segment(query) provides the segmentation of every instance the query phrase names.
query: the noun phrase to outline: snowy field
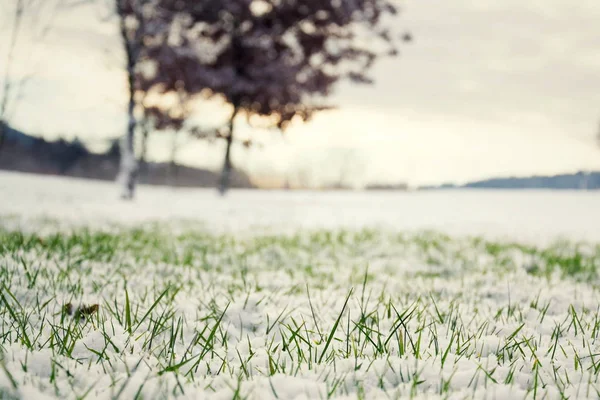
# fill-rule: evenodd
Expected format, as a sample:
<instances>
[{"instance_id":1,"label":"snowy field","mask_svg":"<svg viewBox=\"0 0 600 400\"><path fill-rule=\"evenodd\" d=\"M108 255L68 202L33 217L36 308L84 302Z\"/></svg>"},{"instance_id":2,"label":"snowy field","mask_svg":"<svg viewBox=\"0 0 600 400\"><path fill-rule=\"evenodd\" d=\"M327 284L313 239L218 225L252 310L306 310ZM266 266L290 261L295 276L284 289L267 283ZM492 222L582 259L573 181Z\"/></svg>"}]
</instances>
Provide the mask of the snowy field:
<instances>
[{"instance_id":1,"label":"snowy field","mask_svg":"<svg viewBox=\"0 0 600 400\"><path fill-rule=\"evenodd\" d=\"M483 235L510 240L535 241L552 241L561 237L572 240L592 240L600 242L600 192L512 191L468 191L389 193L385 192L363 193L329 193L235 190L226 198L220 198L215 190L181 189L142 187L134 204L120 201L116 184L107 182L90 182L72 179L0 172L0 208L2 215L28 219L51 218L67 226L90 226L99 227L112 223L129 226L150 221L197 221L212 232L255 233L257 229L274 233L294 232L300 229L379 228L396 232L403 231L435 230L455 235Z\"/></svg>"},{"instance_id":2,"label":"snowy field","mask_svg":"<svg viewBox=\"0 0 600 400\"><path fill-rule=\"evenodd\" d=\"M600 278L600 192L536 192L308 193L234 191L224 200L211 191L142 187L134 203L119 202L114 184L0 173L0 398L49 399L160 399L164 398L213 399L403 399L597 399L600 395Z\"/></svg>"}]
</instances>

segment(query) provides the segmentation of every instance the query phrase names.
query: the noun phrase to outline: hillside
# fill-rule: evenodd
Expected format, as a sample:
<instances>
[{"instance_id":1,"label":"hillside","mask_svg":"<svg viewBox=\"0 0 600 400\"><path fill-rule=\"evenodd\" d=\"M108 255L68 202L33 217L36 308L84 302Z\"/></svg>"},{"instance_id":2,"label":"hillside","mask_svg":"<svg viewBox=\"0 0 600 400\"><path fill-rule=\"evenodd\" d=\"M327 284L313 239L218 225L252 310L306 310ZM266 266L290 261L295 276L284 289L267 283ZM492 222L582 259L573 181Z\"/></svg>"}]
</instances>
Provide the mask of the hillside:
<instances>
[{"instance_id":1,"label":"hillside","mask_svg":"<svg viewBox=\"0 0 600 400\"><path fill-rule=\"evenodd\" d=\"M490 189L545 189L568 190L591 190L600 189L600 172L580 172L570 174L564 174L549 176L516 177L494 178L472 182L462 185L458 185L446 183L441 185L420 187L419 190L432 190L455 189L469 188Z\"/></svg>"}]
</instances>

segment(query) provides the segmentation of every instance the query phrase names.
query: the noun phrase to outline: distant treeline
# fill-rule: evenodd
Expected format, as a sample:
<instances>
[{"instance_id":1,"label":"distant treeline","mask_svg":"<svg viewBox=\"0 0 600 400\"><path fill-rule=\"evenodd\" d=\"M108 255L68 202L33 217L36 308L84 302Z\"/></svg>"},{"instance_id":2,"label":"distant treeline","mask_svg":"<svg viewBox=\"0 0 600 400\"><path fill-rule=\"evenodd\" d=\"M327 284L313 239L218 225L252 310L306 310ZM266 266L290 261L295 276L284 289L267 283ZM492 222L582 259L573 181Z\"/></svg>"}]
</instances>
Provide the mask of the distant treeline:
<instances>
[{"instance_id":1,"label":"distant treeline","mask_svg":"<svg viewBox=\"0 0 600 400\"><path fill-rule=\"evenodd\" d=\"M372 183L374 184L368 184L365 188L365 190L382 191L406 191L409 189L408 184L404 183L382 184L376 183Z\"/></svg>"},{"instance_id":2,"label":"distant treeline","mask_svg":"<svg viewBox=\"0 0 600 400\"><path fill-rule=\"evenodd\" d=\"M551 176L511 177L490 179L472 182L463 185L445 184L437 186L425 186L418 189L423 190L455 189L464 188L501 189L546 189L569 190L581 190L600 189L600 172L579 172L572 174L563 174Z\"/></svg>"},{"instance_id":3,"label":"distant treeline","mask_svg":"<svg viewBox=\"0 0 600 400\"><path fill-rule=\"evenodd\" d=\"M119 171L119 165L121 154L121 148L119 140L112 140L107 151L103 153L95 153L91 151L79 140L68 141L63 139L49 141L26 134L9 126L7 130L0 159L0 170L5 170L52 175L61 175L82 178L105 180L115 180ZM216 187L220 175L215 172L204 169L187 167L171 163L150 163L140 165L140 182L144 184L194 187ZM240 171L236 170L232 177L232 187L238 187L249 188L253 187L248 177Z\"/></svg>"}]
</instances>

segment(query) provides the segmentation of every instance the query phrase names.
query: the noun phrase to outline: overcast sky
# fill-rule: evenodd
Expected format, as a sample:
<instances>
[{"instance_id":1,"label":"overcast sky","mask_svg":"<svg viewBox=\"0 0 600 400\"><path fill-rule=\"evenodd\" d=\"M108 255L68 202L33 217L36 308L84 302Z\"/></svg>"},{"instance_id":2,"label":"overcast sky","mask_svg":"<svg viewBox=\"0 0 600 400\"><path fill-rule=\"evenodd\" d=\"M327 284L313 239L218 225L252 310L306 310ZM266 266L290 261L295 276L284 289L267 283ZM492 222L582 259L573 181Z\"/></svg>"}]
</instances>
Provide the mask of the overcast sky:
<instances>
[{"instance_id":1,"label":"overcast sky","mask_svg":"<svg viewBox=\"0 0 600 400\"><path fill-rule=\"evenodd\" d=\"M396 24L413 32L414 43L403 46L400 58L379 63L374 72L376 85L359 87L339 86L334 99L340 109L318 115L312 123L290 130L284 138L276 134L259 132L264 146L250 150L234 148L234 163L247 169L256 178L308 175L315 182L337 176L342 168L359 181L406 181L414 185L449 181L460 182L492 176L546 174L600 168L600 150L594 142L600 120L600 1L534 0L473 1L407 0ZM13 80L32 71L36 73L12 115L12 123L17 127L49 138L77 136L98 145L104 138L120 136L125 128L125 81L115 19L106 19L106 9L88 6L57 14L53 30L44 41L31 47L32 36L43 23L27 21L23 28L17 61L10 75ZM221 164L221 147L187 142L177 157L181 163L215 168ZM0 56L5 58L12 0L3 0L0 5ZM164 135L151 139L151 156L158 160L168 157L171 137ZM197 120L208 119L216 113L209 104L198 112ZM6 67L0 63L1 81Z\"/></svg>"}]
</instances>

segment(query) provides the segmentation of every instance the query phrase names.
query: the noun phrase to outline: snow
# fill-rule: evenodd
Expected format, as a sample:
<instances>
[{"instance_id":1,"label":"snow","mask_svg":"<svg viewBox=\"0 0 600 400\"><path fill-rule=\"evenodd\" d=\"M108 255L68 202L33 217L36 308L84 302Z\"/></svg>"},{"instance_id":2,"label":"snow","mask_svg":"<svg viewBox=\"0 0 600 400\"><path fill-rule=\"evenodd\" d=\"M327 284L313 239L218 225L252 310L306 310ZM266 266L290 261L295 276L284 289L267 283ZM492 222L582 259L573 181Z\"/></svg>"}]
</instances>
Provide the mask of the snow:
<instances>
[{"instance_id":1,"label":"snow","mask_svg":"<svg viewBox=\"0 0 600 400\"><path fill-rule=\"evenodd\" d=\"M551 241L561 237L576 240L600 241L600 231L597 227L600 222L600 192L566 191L492 191L470 190L438 192L299 192L234 190L225 198L219 197L215 189L178 189L141 186L134 202L124 202L119 199L117 186L110 182L96 182L2 172L0 176L1 209L3 214L35 219L40 217L52 218L65 223L87 226L102 226L108 223L135 224L151 221L197 221L214 231L251 232L257 229L275 232L288 232L300 229L320 229L376 227L398 231L431 229L457 235L486 235L524 241Z\"/></svg>"},{"instance_id":2,"label":"snow","mask_svg":"<svg viewBox=\"0 0 600 400\"><path fill-rule=\"evenodd\" d=\"M0 173L0 226L5 230L0 249L0 397L29 399L136 398L230 399L235 397L252 399L381 398L449 399L598 398L600 363L600 281L595 273L600 265L599 192L522 192L332 193L233 191L224 200L214 191L141 187L134 202L121 202L116 184L20 174ZM99 311L83 321L60 312L68 302L74 306L99 304ZM10 247L21 239L7 232L15 230L39 239ZM79 240L54 246L50 232ZM136 239L128 229L144 227Z\"/></svg>"}]
</instances>

